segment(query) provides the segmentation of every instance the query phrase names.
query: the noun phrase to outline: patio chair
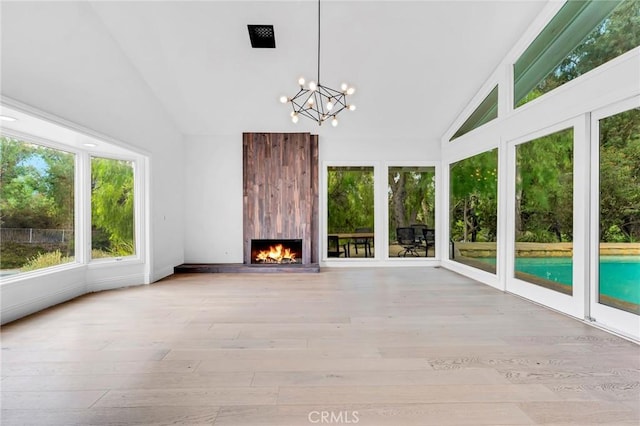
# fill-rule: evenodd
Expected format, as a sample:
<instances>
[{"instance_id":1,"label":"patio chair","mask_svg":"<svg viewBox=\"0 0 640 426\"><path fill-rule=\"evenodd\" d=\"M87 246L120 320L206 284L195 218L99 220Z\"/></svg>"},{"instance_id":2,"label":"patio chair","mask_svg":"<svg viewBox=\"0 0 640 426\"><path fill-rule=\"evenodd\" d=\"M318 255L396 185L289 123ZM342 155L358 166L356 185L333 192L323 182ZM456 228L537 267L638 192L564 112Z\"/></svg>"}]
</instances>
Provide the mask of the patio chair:
<instances>
[{"instance_id":1,"label":"patio chair","mask_svg":"<svg viewBox=\"0 0 640 426\"><path fill-rule=\"evenodd\" d=\"M340 257L340 255L342 255L346 253L346 249L342 250L340 245L338 236L328 236L327 252L327 256L330 257Z\"/></svg>"},{"instance_id":2,"label":"patio chair","mask_svg":"<svg viewBox=\"0 0 640 426\"><path fill-rule=\"evenodd\" d=\"M405 257L408 255L419 257L421 255L415 250L419 247L415 240L415 235L414 228L410 227L397 227L396 230L397 241L400 246L402 246L402 250L398 253L397 257Z\"/></svg>"},{"instance_id":3,"label":"patio chair","mask_svg":"<svg viewBox=\"0 0 640 426\"><path fill-rule=\"evenodd\" d=\"M424 229L423 230L423 235L426 253L425 252L425 257L428 256L428 251L430 247L434 247L435 249L435 229L430 229L426 228Z\"/></svg>"},{"instance_id":4,"label":"patio chair","mask_svg":"<svg viewBox=\"0 0 640 426\"><path fill-rule=\"evenodd\" d=\"M354 246L356 255L358 254L358 247L359 245L363 247L365 251L365 257L372 256L372 252L371 248L372 242L372 238L368 237L356 237L352 239L351 243ZM370 233L372 232L371 228L365 227L361 228L356 228L355 233Z\"/></svg>"}]
</instances>

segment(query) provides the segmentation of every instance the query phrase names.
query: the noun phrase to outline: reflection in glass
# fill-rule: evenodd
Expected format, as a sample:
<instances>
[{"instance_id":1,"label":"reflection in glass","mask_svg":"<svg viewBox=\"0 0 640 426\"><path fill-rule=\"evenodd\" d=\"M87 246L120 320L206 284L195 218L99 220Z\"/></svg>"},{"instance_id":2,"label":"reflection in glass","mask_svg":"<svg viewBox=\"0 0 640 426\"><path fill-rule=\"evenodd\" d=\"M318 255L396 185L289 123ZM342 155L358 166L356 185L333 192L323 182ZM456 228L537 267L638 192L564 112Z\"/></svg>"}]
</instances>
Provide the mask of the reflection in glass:
<instances>
[{"instance_id":1,"label":"reflection in glass","mask_svg":"<svg viewBox=\"0 0 640 426\"><path fill-rule=\"evenodd\" d=\"M471 114L467 119L451 138L450 141L451 141L479 127L498 117L498 88L497 84L494 88L481 103Z\"/></svg>"},{"instance_id":2,"label":"reflection in glass","mask_svg":"<svg viewBox=\"0 0 640 426\"><path fill-rule=\"evenodd\" d=\"M573 129L567 129L516 146L515 240L515 276L526 281L567 294L572 294L573 214Z\"/></svg>"},{"instance_id":3,"label":"reflection in glass","mask_svg":"<svg viewBox=\"0 0 640 426\"><path fill-rule=\"evenodd\" d=\"M564 5L514 64L514 105L518 107L578 77L640 45L640 32L637 28L640 17L640 3L636 0L610 0L608 1L568 1Z\"/></svg>"},{"instance_id":4,"label":"reflection in glass","mask_svg":"<svg viewBox=\"0 0 640 426\"><path fill-rule=\"evenodd\" d=\"M327 201L328 205L328 226L327 257L343 257L372 258L374 254L374 171L373 167L328 167Z\"/></svg>"},{"instance_id":5,"label":"reflection in glass","mask_svg":"<svg viewBox=\"0 0 640 426\"><path fill-rule=\"evenodd\" d=\"M497 148L457 162L450 165L450 242L449 259L465 264L496 274L497 205L497 190L498 152Z\"/></svg>"},{"instance_id":6,"label":"reflection in glass","mask_svg":"<svg viewBox=\"0 0 640 426\"><path fill-rule=\"evenodd\" d=\"M0 233L0 276L8 276L58 265L73 262L75 257L74 238L74 190L75 156L70 153L29 143L0 135Z\"/></svg>"},{"instance_id":7,"label":"reflection in glass","mask_svg":"<svg viewBox=\"0 0 640 426\"><path fill-rule=\"evenodd\" d=\"M390 167L388 178L389 233L389 257L398 256L435 257L435 167ZM398 228L411 228L412 234L407 239L398 238Z\"/></svg>"},{"instance_id":8,"label":"reflection in glass","mask_svg":"<svg viewBox=\"0 0 640 426\"><path fill-rule=\"evenodd\" d=\"M129 161L93 157L91 161L91 197L92 241L92 258L118 257L135 255L135 249L134 230L135 226L134 207L134 176L133 163Z\"/></svg>"},{"instance_id":9,"label":"reflection in glass","mask_svg":"<svg viewBox=\"0 0 640 426\"><path fill-rule=\"evenodd\" d=\"M640 315L640 112L637 108L599 120L599 163L600 167L599 182L600 213L599 224L600 235L599 256L599 270L598 301L602 304Z\"/></svg>"}]
</instances>

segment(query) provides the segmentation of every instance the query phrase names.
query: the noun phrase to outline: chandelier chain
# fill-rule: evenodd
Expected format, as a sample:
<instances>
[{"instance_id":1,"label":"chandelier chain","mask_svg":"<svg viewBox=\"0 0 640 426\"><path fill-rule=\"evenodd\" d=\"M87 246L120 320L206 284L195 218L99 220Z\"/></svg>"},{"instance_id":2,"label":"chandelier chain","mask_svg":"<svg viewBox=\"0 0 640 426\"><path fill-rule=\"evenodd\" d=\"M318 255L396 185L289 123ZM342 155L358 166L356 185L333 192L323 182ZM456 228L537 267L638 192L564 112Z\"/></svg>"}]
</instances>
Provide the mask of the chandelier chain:
<instances>
[{"instance_id":1,"label":"chandelier chain","mask_svg":"<svg viewBox=\"0 0 640 426\"><path fill-rule=\"evenodd\" d=\"M282 96L280 99L282 103L290 103L292 107L291 118L294 123L297 123L299 115L306 117L315 121L320 125L325 121L330 119L333 126L337 126L338 121L336 116L345 109L351 110L355 110L355 105L347 103L347 95L351 95L355 92L354 88L343 82L339 90L333 89L320 83L321 61L321 0L318 0L318 25L317 32L318 36L317 45L317 78L316 82L310 80L305 87L305 79L301 77L298 81L300 88L296 95L292 97Z\"/></svg>"}]
</instances>

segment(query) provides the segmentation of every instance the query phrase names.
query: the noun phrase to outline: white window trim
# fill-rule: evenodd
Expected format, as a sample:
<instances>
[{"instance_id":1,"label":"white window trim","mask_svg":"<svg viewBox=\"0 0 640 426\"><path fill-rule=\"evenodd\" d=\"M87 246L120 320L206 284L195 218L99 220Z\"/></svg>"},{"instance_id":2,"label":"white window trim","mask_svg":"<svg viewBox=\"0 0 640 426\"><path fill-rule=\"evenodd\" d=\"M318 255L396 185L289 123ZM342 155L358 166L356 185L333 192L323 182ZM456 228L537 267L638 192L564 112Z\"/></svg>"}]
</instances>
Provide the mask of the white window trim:
<instances>
[{"instance_id":1,"label":"white window trim","mask_svg":"<svg viewBox=\"0 0 640 426\"><path fill-rule=\"evenodd\" d=\"M70 131L78 140L52 140L26 132L8 128L5 124L1 129L3 134L22 141L70 153L75 155L74 210L74 227L75 247L74 262L0 278L0 286L23 281L62 271L80 267L86 270L106 268L113 268L113 266L144 265L145 284L151 282L150 235L150 215L147 208L149 201L148 179L149 173L149 155L138 149L134 149L119 141L7 98L3 98L1 106L8 111L13 110L35 121L63 129L65 134ZM134 212L136 247L136 255L119 258L110 258L91 260L91 190L90 185L91 167L90 156L132 161L134 169ZM83 149L76 146L79 140L95 140L107 146L114 146L126 154L115 154L95 149Z\"/></svg>"},{"instance_id":2,"label":"white window trim","mask_svg":"<svg viewBox=\"0 0 640 426\"><path fill-rule=\"evenodd\" d=\"M440 220L441 212L439 204L441 199L441 184L440 173L441 163L434 161L390 161L383 164L385 190L383 215L382 219L384 224L384 240L382 258L390 262L397 263L405 263L404 266L416 264L416 266L439 266L441 258L440 241L441 238L439 230L441 226ZM388 228L390 215L388 199L389 169L395 167L433 168L435 175L435 194L434 198L435 206L435 222L434 226L436 230L435 239L435 256L423 258L402 258L389 254L389 233ZM396 267L401 265L392 265Z\"/></svg>"},{"instance_id":3,"label":"white window trim","mask_svg":"<svg viewBox=\"0 0 640 426\"><path fill-rule=\"evenodd\" d=\"M640 97L634 96L623 101L595 110L591 115L590 125L591 133L590 143L591 155L591 192L590 190L591 200L589 208L591 220L589 224L590 239L589 266L590 281L587 307L588 311L587 318L596 325L633 339L640 340L640 319L638 315L605 305L598 302L599 296L599 232L600 201L599 192L599 121L603 119L634 108L640 108Z\"/></svg>"}]
</instances>

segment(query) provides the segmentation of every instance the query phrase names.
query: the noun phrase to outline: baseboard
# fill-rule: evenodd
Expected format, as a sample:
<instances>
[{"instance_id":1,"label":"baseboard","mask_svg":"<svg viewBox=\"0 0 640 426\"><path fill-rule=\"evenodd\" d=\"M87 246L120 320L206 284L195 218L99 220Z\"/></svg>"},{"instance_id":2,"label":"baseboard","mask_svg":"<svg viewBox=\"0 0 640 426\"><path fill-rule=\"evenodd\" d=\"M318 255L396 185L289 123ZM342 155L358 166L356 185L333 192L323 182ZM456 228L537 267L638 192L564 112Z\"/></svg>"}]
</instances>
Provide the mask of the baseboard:
<instances>
[{"instance_id":1,"label":"baseboard","mask_svg":"<svg viewBox=\"0 0 640 426\"><path fill-rule=\"evenodd\" d=\"M141 285L145 284L145 277L143 273L137 273L139 274L134 274L107 278L94 281L90 283L87 283L87 293L109 290L126 287Z\"/></svg>"},{"instance_id":2,"label":"baseboard","mask_svg":"<svg viewBox=\"0 0 640 426\"><path fill-rule=\"evenodd\" d=\"M83 282L79 282L53 292L36 297L31 297L28 301L3 308L0 314L0 323L5 324L48 308L70 300L80 296L86 293L86 286Z\"/></svg>"}]
</instances>

